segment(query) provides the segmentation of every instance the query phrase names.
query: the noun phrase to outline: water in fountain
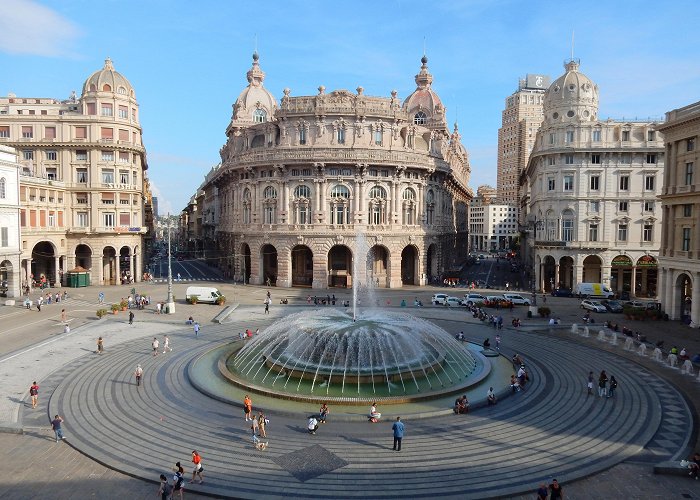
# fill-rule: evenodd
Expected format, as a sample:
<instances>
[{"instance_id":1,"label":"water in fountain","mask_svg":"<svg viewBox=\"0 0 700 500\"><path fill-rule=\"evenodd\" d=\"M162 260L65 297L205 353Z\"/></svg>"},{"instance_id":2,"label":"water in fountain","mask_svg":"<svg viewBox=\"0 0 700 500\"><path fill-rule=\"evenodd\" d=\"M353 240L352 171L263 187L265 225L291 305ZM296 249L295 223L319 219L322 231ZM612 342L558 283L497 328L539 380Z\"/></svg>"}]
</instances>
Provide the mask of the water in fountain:
<instances>
[{"instance_id":1,"label":"water in fountain","mask_svg":"<svg viewBox=\"0 0 700 500\"><path fill-rule=\"evenodd\" d=\"M359 230L356 235L355 255L353 256L352 283L352 287L353 305L352 303L353 319L358 317L360 304L365 309L371 308L377 306L376 297L374 292L375 284L369 271L369 245L364 234Z\"/></svg>"},{"instance_id":2,"label":"water in fountain","mask_svg":"<svg viewBox=\"0 0 700 500\"><path fill-rule=\"evenodd\" d=\"M439 392L462 386L488 369L488 363L437 325L405 313L364 310L356 319L338 309L323 309L292 314L273 324L227 361L227 367L236 382L265 392L330 400L335 397L345 400L349 398L372 399L378 396L390 398Z\"/></svg>"}]
</instances>

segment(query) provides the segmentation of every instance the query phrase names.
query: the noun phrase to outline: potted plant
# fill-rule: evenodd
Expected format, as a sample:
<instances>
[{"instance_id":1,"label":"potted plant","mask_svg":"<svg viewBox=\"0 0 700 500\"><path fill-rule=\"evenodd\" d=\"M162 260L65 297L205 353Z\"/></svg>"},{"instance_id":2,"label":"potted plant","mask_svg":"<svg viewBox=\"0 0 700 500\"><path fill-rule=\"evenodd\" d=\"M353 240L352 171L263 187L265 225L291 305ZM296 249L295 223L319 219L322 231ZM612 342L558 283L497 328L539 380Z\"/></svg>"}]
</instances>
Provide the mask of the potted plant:
<instances>
[{"instance_id":1,"label":"potted plant","mask_svg":"<svg viewBox=\"0 0 700 500\"><path fill-rule=\"evenodd\" d=\"M216 304L222 306L220 305L224 305L226 301L226 297L222 295L220 295L216 300Z\"/></svg>"},{"instance_id":2,"label":"potted plant","mask_svg":"<svg viewBox=\"0 0 700 500\"><path fill-rule=\"evenodd\" d=\"M188 303L193 304L197 304L198 302L198 295L191 295L187 300Z\"/></svg>"},{"instance_id":3,"label":"potted plant","mask_svg":"<svg viewBox=\"0 0 700 500\"><path fill-rule=\"evenodd\" d=\"M126 311L128 307L128 301L123 299L122 299L119 305L120 305L122 311Z\"/></svg>"},{"instance_id":4,"label":"potted plant","mask_svg":"<svg viewBox=\"0 0 700 500\"><path fill-rule=\"evenodd\" d=\"M542 317L549 317L551 313L551 309L548 307L544 306L540 306L537 311L541 318Z\"/></svg>"},{"instance_id":5,"label":"potted plant","mask_svg":"<svg viewBox=\"0 0 700 500\"><path fill-rule=\"evenodd\" d=\"M107 310L103 308L96 310L96 315L98 319L100 319L107 314Z\"/></svg>"},{"instance_id":6,"label":"potted plant","mask_svg":"<svg viewBox=\"0 0 700 500\"><path fill-rule=\"evenodd\" d=\"M120 309L121 308L119 304L113 303L110 308L113 314L117 314L117 313Z\"/></svg>"}]
</instances>

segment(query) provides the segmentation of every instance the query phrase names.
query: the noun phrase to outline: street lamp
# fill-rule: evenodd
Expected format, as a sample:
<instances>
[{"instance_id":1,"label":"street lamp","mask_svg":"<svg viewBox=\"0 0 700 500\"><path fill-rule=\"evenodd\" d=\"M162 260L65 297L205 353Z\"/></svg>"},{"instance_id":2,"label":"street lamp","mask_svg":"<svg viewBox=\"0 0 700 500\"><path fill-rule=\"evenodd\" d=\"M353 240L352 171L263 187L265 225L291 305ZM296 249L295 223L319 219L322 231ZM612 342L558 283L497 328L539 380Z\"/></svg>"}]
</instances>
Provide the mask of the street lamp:
<instances>
[{"instance_id":1,"label":"street lamp","mask_svg":"<svg viewBox=\"0 0 700 500\"><path fill-rule=\"evenodd\" d=\"M172 291L172 278L171 255L171 221L169 212L167 221L168 227L168 292L166 304L166 314L174 314L175 310L175 306L174 299Z\"/></svg>"}]
</instances>

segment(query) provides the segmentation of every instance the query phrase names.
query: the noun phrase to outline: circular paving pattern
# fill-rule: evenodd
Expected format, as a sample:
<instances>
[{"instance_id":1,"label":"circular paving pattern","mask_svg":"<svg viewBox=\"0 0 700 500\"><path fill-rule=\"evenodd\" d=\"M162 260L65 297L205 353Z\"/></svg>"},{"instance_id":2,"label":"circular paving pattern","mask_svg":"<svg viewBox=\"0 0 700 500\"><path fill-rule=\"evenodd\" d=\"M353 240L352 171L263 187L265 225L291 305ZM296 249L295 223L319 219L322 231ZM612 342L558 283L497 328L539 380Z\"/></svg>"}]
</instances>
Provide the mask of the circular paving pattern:
<instances>
[{"instance_id":1,"label":"circular paving pattern","mask_svg":"<svg viewBox=\"0 0 700 500\"><path fill-rule=\"evenodd\" d=\"M88 355L60 371L66 374L50 398L49 413L63 415L68 443L107 466L152 481L178 461L188 465L192 449L200 450L206 472L204 485L188 485L188 490L233 497L377 498L434 497L484 498L530 492L539 482L556 477L565 482L604 470L639 453L659 429L664 409L656 391L676 392L673 387L627 359L561 338L503 330L503 347L520 353L528 363L532 380L527 390L504 399L496 406L474 410L470 415L444 415L418 420L405 419L406 431L402 452L392 452L391 420L369 425L363 417L356 422L333 422L333 414L313 437L305 431L306 413L295 418L269 412L269 448L262 453L254 449L242 409L210 398L195 390L187 379L187 365L200 354L220 344L241 328L225 325L205 328L197 340L189 330L171 336L174 352L151 357L149 337L122 345L104 356ZM481 324L467 324L458 310L450 316L427 309L419 313L449 330L463 330L476 340L493 334ZM603 369L617 378L620 388L613 399L586 395L585 382L589 369L597 375ZM143 387L135 386L133 372L138 362L145 370ZM263 327L267 320L252 318L241 310L247 326L258 321Z\"/></svg>"}]
</instances>

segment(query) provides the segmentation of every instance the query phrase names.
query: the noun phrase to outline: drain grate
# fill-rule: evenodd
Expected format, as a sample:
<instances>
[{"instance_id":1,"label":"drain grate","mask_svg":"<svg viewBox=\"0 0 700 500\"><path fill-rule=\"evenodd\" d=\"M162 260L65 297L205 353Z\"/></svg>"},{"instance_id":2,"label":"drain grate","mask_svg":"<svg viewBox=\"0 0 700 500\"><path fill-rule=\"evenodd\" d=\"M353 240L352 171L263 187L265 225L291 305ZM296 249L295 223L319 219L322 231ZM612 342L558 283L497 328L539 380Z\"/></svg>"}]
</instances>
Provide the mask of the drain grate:
<instances>
[{"instance_id":1,"label":"drain grate","mask_svg":"<svg viewBox=\"0 0 700 500\"><path fill-rule=\"evenodd\" d=\"M292 475L301 482L304 482L330 472L334 470L349 465L346 461L319 445L315 445L273 458L274 462Z\"/></svg>"}]
</instances>

